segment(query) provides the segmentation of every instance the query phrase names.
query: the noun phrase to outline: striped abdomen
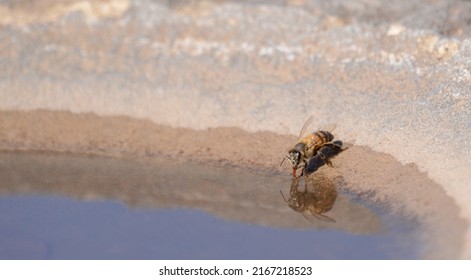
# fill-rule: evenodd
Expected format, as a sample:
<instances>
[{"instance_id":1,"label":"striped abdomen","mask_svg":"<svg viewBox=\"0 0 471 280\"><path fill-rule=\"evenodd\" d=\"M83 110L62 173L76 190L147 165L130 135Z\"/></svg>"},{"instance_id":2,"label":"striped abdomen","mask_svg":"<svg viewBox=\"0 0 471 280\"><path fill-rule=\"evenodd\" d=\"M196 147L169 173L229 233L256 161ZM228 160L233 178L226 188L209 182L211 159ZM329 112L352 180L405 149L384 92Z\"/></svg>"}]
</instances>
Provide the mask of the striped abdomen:
<instances>
[{"instance_id":1,"label":"striped abdomen","mask_svg":"<svg viewBox=\"0 0 471 280\"><path fill-rule=\"evenodd\" d=\"M318 131L306 136L303 140L303 141L306 145L306 150L305 155L308 159L309 158L315 155L320 148L326 143L330 142L334 139L334 135L331 133L327 131Z\"/></svg>"}]
</instances>

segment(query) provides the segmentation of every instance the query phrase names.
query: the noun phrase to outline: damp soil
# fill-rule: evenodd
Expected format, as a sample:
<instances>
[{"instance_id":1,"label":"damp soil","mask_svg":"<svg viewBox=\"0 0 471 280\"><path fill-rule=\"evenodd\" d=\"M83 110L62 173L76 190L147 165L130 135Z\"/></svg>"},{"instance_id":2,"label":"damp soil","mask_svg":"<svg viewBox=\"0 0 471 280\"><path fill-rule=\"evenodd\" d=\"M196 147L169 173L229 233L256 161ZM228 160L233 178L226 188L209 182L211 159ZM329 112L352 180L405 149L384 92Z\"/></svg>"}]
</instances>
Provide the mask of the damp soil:
<instances>
[{"instance_id":1,"label":"damp soil","mask_svg":"<svg viewBox=\"0 0 471 280\"><path fill-rule=\"evenodd\" d=\"M462 253L467 223L460 216L460 209L452 198L414 164L403 165L390 155L345 141L346 150L330 156L334 167L324 166L317 157L309 164L313 172L306 180L292 181L289 166L278 166L295 139L293 136L264 132L250 133L237 128L216 128L203 131L157 125L149 121L122 117L102 117L92 114L76 114L48 111L0 112L0 224L0 258L125 258L225 259L236 258L288 259L424 259L458 259Z\"/></svg>"}]
</instances>

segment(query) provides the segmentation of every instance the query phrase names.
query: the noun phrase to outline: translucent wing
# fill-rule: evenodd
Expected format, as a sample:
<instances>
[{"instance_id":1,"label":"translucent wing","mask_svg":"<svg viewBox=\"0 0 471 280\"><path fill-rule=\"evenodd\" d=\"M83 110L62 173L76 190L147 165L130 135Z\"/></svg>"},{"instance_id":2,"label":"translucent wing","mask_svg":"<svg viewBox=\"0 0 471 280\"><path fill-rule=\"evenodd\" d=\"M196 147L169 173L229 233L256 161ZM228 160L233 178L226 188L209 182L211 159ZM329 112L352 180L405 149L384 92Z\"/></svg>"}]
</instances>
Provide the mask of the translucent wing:
<instances>
[{"instance_id":1,"label":"translucent wing","mask_svg":"<svg viewBox=\"0 0 471 280\"><path fill-rule=\"evenodd\" d=\"M323 125L319 130L327 131L333 133L336 128L336 124L334 123L328 123L330 124Z\"/></svg>"},{"instance_id":2,"label":"translucent wing","mask_svg":"<svg viewBox=\"0 0 471 280\"><path fill-rule=\"evenodd\" d=\"M303 126L300 131L298 138L298 140L306 136L306 132L310 130L307 129L310 128L312 125L314 118L314 117L312 114L305 122Z\"/></svg>"},{"instance_id":3,"label":"translucent wing","mask_svg":"<svg viewBox=\"0 0 471 280\"><path fill-rule=\"evenodd\" d=\"M326 222L334 223L337 221L325 215L316 213L313 211L309 211L310 215L303 212L302 214L309 222L314 223L315 219L313 217L317 218L318 220Z\"/></svg>"},{"instance_id":4,"label":"translucent wing","mask_svg":"<svg viewBox=\"0 0 471 280\"><path fill-rule=\"evenodd\" d=\"M307 134L312 133L314 132L313 125L314 117L312 114L305 122L299 134L298 139L299 140L305 137ZM325 125L324 125L320 128L316 130L318 130L327 131L333 133L333 132L336 128L336 124L334 123L330 123Z\"/></svg>"},{"instance_id":5,"label":"translucent wing","mask_svg":"<svg viewBox=\"0 0 471 280\"><path fill-rule=\"evenodd\" d=\"M313 211L311 211L311 214L318 219L322 221L334 223L336 222L336 220L325 215L316 213Z\"/></svg>"},{"instance_id":6,"label":"translucent wing","mask_svg":"<svg viewBox=\"0 0 471 280\"><path fill-rule=\"evenodd\" d=\"M329 132L334 135L334 140L336 137L334 133L334 132L336 128L336 124L334 123L329 123L324 125L323 125L318 129L316 130L319 131L325 131Z\"/></svg>"}]
</instances>

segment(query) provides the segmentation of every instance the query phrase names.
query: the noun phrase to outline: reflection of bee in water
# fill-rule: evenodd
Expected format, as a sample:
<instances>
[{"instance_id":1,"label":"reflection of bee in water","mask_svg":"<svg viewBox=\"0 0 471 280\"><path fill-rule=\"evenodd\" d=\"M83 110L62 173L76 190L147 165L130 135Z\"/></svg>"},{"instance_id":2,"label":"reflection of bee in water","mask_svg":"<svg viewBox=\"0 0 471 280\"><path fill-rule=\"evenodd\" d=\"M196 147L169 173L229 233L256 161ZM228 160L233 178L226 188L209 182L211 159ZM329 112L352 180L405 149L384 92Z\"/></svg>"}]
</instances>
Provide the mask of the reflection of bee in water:
<instances>
[{"instance_id":1,"label":"reflection of bee in water","mask_svg":"<svg viewBox=\"0 0 471 280\"><path fill-rule=\"evenodd\" d=\"M333 182L324 178L309 178L305 185L305 190L302 192L298 191L299 179L293 177L291 186L289 199L286 199L281 191L280 192L288 206L295 211L301 213L305 218L313 223L312 216L322 221L329 222L336 222L335 220L323 214L331 210L334 204L338 194L334 185ZM308 192L307 187L309 183L312 183L314 190Z\"/></svg>"},{"instance_id":2,"label":"reflection of bee in water","mask_svg":"<svg viewBox=\"0 0 471 280\"><path fill-rule=\"evenodd\" d=\"M290 150L281 163L280 166L282 165L285 159L289 159L291 163L293 170L293 177L296 177L296 172L298 167L302 162L305 167L308 160L317 154L322 147L326 146L330 146L332 148L339 149L342 147L337 144L331 141L335 138L332 133L326 130L322 130L311 133L307 135L305 134L308 129L312 123L313 119L313 115L307 119L300 132L298 138L298 143ZM324 155L320 153L321 157L327 165L332 166L331 161ZM332 126L332 130L336 127ZM304 167L303 169L302 175L304 172Z\"/></svg>"}]
</instances>

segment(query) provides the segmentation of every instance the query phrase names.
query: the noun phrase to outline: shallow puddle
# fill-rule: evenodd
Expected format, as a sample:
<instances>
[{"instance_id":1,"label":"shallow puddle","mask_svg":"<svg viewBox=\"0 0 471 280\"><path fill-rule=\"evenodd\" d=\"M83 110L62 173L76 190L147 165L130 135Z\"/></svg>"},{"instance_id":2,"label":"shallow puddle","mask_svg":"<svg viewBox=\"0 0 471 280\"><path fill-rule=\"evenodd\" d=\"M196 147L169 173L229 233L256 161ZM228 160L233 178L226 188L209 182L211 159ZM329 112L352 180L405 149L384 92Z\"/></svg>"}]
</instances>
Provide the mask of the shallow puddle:
<instances>
[{"instance_id":1,"label":"shallow puddle","mask_svg":"<svg viewBox=\"0 0 471 280\"><path fill-rule=\"evenodd\" d=\"M414 234L418 229L417 223L387 214L386 210L343 194L341 180L314 176L305 184L303 180L292 182L290 176L268 176L232 167L214 167L197 163L162 159L135 160L47 153L20 153L6 152L0 154L0 258L6 259L360 259L419 258L420 242L414 239Z\"/></svg>"}]
</instances>

